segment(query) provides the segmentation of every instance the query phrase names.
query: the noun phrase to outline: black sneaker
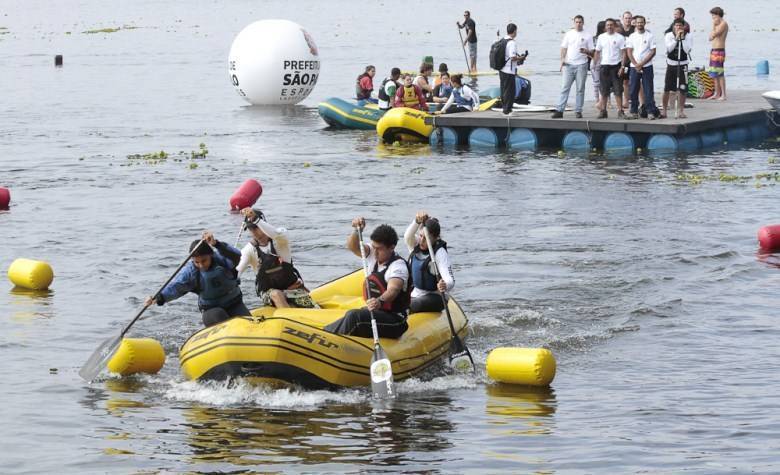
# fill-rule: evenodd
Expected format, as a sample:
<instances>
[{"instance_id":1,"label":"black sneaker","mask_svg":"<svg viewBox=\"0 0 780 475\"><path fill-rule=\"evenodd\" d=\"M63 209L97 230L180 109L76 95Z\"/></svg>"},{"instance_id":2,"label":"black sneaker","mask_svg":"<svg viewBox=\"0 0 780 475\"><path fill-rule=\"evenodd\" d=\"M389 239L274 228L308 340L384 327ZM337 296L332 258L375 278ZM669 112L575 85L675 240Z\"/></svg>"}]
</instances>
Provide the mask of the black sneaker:
<instances>
[{"instance_id":1,"label":"black sneaker","mask_svg":"<svg viewBox=\"0 0 780 475\"><path fill-rule=\"evenodd\" d=\"M556 119L563 118L563 113L560 111L556 111L552 114L551 118Z\"/></svg>"},{"instance_id":2,"label":"black sneaker","mask_svg":"<svg viewBox=\"0 0 780 475\"><path fill-rule=\"evenodd\" d=\"M605 110L601 110L598 115L597 118L600 119L606 119L608 118L607 111Z\"/></svg>"},{"instance_id":3,"label":"black sneaker","mask_svg":"<svg viewBox=\"0 0 780 475\"><path fill-rule=\"evenodd\" d=\"M648 117L648 113L646 107L643 105L642 105L639 110L639 116L643 119L649 118Z\"/></svg>"},{"instance_id":4,"label":"black sneaker","mask_svg":"<svg viewBox=\"0 0 780 475\"><path fill-rule=\"evenodd\" d=\"M580 119L584 118L583 117L582 113L580 112L576 112L575 114L575 118Z\"/></svg>"}]
</instances>

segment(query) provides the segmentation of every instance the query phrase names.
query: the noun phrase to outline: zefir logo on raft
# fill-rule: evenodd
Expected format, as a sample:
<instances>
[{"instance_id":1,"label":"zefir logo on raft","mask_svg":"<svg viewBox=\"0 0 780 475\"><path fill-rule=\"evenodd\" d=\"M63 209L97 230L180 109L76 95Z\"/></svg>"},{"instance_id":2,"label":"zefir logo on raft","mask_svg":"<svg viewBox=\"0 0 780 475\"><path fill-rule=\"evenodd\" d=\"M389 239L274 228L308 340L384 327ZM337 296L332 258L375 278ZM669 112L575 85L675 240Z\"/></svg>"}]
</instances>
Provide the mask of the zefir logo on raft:
<instances>
[{"instance_id":1,"label":"zefir logo on raft","mask_svg":"<svg viewBox=\"0 0 780 475\"><path fill-rule=\"evenodd\" d=\"M307 96L312 90L316 84L318 75L317 74L320 68L320 61L283 60L283 78L282 87L280 91L280 101L291 101L296 99L300 96Z\"/></svg>"}]
</instances>

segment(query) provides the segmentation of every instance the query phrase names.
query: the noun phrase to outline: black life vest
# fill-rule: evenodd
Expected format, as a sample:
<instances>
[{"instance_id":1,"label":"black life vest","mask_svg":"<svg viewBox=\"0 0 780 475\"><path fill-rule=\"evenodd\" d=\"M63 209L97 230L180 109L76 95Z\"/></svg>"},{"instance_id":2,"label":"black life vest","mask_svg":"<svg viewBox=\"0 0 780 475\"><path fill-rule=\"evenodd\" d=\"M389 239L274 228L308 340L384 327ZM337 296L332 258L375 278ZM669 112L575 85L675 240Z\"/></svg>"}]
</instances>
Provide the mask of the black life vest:
<instances>
[{"instance_id":1,"label":"black life vest","mask_svg":"<svg viewBox=\"0 0 780 475\"><path fill-rule=\"evenodd\" d=\"M382 82L377 94L378 99L382 101L390 101L390 97L386 94L385 87L388 82L393 81L392 78L385 78Z\"/></svg>"},{"instance_id":2,"label":"black life vest","mask_svg":"<svg viewBox=\"0 0 780 475\"><path fill-rule=\"evenodd\" d=\"M683 62L688 60L688 55L683 47L680 46L681 41L677 39L677 43L672 51L667 54L667 58L670 60ZM679 59L678 56L678 51L679 53Z\"/></svg>"},{"instance_id":3,"label":"black life vest","mask_svg":"<svg viewBox=\"0 0 780 475\"><path fill-rule=\"evenodd\" d=\"M369 75L366 71L357 77L356 82L356 99L366 99L370 98L371 89L363 89L360 83L362 78L369 76Z\"/></svg>"},{"instance_id":4,"label":"black life vest","mask_svg":"<svg viewBox=\"0 0 780 475\"><path fill-rule=\"evenodd\" d=\"M282 260L277 254L272 239L270 242L270 253L266 253L262 251L257 243L253 243L258 256L259 265L255 283L257 294L273 289L284 290L288 289L299 281L304 282L300 274L291 263Z\"/></svg>"},{"instance_id":5,"label":"black life vest","mask_svg":"<svg viewBox=\"0 0 780 475\"><path fill-rule=\"evenodd\" d=\"M423 290L432 291L437 290L438 277L433 272L431 264L431 255L430 250L423 251L418 244L414 249L409 258L409 265L411 269L411 276L414 287ZM446 249L447 245L445 241L440 239L435 242L433 256L442 247Z\"/></svg>"},{"instance_id":6,"label":"black life vest","mask_svg":"<svg viewBox=\"0 0 780 475\"><path fill-rule=\"evenodd\" d=\"M373 270L366 279L368 285L363 285L363 295L365 300L372 298L377 298L383 294L387 289L387 282L385 276L386 272L394 261L401 259L408 268L408 263L400 256L395 252L388 262L384 270L378 271L378 262L375 263ZM404 288L392 302L383 302L380 309L384 311L397 314L406 315L409 309L411 290L411 286L407 280ZM368 293L366 288L368 286Z\"/></svg>"}]
</instances>

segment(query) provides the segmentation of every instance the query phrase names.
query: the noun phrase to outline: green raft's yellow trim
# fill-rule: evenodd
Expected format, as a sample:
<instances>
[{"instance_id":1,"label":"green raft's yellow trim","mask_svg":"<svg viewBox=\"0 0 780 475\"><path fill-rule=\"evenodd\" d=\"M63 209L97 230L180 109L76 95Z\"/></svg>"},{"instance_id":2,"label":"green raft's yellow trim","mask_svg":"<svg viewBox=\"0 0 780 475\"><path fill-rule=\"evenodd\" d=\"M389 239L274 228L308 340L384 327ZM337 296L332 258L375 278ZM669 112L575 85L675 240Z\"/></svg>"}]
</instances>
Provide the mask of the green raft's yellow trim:
<instances>
[{"instance_id":1,"label":"green raft's yellow trim","mask_svg":"<svg viewBox=\"0 0 780 475\"><path fill-rule=\"evenodd\" d=\"M323 102L319 104L320 107L324 107L336 113L341 116L352 120L370 125L376 125L377 120L368 119L364 117L353 115L342 110L326 102Z\"/></svg>"},{"instance_id":2,"label":"green raft's yellow trim","mask_svg":"<svg viewBox=\"0 0 780 475\"><path fill-rule=\"evenodd\" d=\"M373 349L373 339L332 334L322 330L323 326L341 317L348 309L361 307L364 303L360 295L364 275L360 270L312 290L312 297L324 308L318 309L306 309L265 307L254 310L252 317L238 317L200 331L190 337L180 350L180 364L185 377L195 379L243 375L253 379L291 384L344 387L369 385L369 365ZM433 364L448 351L451 335L446 317L437 313L417 313L408 318L409 330L399 339L381 339L381 345L391 360L395 379L399 380L409 377ZM456 330L462 337L466 334L467 319L454 299L450 299L449 306Z\"/></svg>"}]
</instances>

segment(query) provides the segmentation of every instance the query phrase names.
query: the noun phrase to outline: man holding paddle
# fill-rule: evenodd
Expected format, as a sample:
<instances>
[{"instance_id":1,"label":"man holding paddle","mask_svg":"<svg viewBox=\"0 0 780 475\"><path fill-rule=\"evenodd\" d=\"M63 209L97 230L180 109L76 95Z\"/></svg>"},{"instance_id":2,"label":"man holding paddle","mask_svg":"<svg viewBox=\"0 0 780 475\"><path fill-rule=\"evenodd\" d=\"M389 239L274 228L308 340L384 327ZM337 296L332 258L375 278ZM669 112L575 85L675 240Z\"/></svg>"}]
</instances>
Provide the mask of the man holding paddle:
<instances>
[{"instance_id":1,"label":"man holding paddle","mask_svg":"<svg viewBox=\"0 0 780 475\"><path fill-rule=\"evenodd\" d=\"M378 337L399 338L408 328L406 320L410 298L409 271L405 260L394 251L399 238L395 230L387 224L383 224L374 229L370 237L370 245L360 241L359 236L366 225L363 217L357 217L352 220L353 231L347 239L347 248L357 256L365 257L366 278L367 284L364 291L365 307L348 311L342 318L324 327L327 332L362 337L372 337L372 318L376 323Z\"/></svg>"},{"instance_id":2,"label":"man holding paddle","mask_svg":"<svg viewBox=\"0 0 780 475\"><path fill-rule=\"evenodd\" d=\"M241 257L240 251L227 243L216 240L211 232L204 230L202 240L193 241L190 247L191 258L175 278L153 297L147 297L144 303L147 307L153 303L163 305L190 292L198 294L198 305L203 315L204 326L211 326L236 316L251 316L250 312L244 304L236 270Z\"/></svg>"},{"instance_id":3,"label":"man holding paddle","mask_svg":"<svg viewBox=\"0 0 780 475\"><path fill-rule=\"evenodd\" d=\"M467 45L468 47L470 64L467 64L470 72L475 73L477 72L477 68L476 64L477 60L477 43L476 26L474 21L470 16L470 11L464 11L464 23L456 22L460 34L460 29L466 28L466 36L465 40L462 40L464 49Z\"/></svg>"}]
</instances>

